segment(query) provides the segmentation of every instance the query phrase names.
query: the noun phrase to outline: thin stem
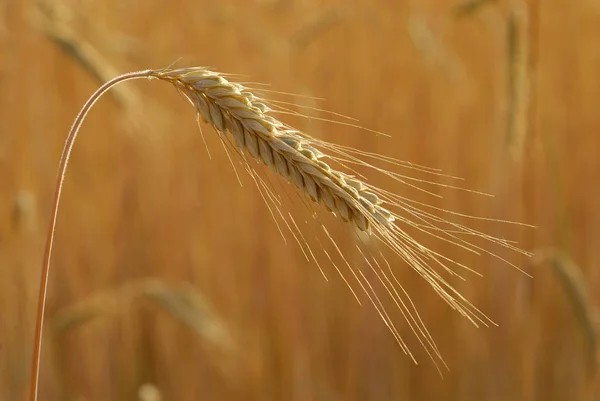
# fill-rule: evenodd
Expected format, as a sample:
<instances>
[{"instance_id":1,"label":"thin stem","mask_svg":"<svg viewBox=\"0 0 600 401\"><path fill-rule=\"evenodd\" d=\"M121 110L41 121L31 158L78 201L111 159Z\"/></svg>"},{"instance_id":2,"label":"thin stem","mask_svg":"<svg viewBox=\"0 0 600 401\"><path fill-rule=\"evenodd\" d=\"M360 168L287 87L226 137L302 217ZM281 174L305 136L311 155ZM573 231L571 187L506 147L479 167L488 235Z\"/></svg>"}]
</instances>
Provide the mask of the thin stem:
<instances>
[{"instance_id":1,"label":"thin stem","mask_svg":"<svg viewBox=\"0 0 600 401\"><path fill-rule=\"evenodd\" d=\"M112 87L119 83L130 80L142 78L151 78L153 70L144 70L129 73L116 77L102 85L86 102L75 119L65 143L59 164L46 240L40 283L38 298L38 302L31 369L30 393L29 401L36 401L38 393L40 363L44 316L51 255L59 203L67 165L75 139L82 124L88 112L99 98Z\"/></svg>"}]
</instances>

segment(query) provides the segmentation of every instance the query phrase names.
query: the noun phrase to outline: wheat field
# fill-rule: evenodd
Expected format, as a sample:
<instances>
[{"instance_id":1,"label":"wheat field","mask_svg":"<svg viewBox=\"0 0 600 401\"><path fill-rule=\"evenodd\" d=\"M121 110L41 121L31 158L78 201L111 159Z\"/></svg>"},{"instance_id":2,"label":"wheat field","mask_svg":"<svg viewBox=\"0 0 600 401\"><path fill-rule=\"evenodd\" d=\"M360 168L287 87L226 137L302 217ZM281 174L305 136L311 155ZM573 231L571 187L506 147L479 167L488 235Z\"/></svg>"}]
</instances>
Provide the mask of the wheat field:
<instances>
[{"instance_id":1,"label":"wheat field","mask_svg":"<svg viewBox=\"0 0 600 401\"><path fill-rule=\"evenodd\" d=\"M426 186L432 195L399 184L392 177L367 175L371 185L457 213L534 224L535 228L456 216L456 221L534 252L533 258L501 248L493 250L523 271L487 254L476 255L429 236L418 237L427 248L476 270L450 282L497 325L477 328L451 308L411 266L393 253L384 255L413 301L448 369L433 362L396 309L390 308L390 317L414 358L408 357L373 305L358 301L321 252L322 267L310 261L291 233L283 234L260 190L238 156L228 154L211 124L197 123L195 112L172 86L154 80L124 83L102 98L88 116L73 151L66 178L54 245L42 354L39 400L254 400L598 400L597 299L600 228L599 176L600 168L600 55L595 40L600 34L600 6L593 2L484 1L448 2L264 0L148 2L4 0L0 3L0 194L0 400L23 400L27 393L39 275L57 162L70 124L84 101L103 81L135 69L208 65L292 110L296 107L308 118L282 112L276 118L318 139L438 169L463 181L438 177L433 180L495 195L489 197L441 186ZM283 180L264 169L265 182L282 197L282 213L291 213L310 248L335 253L335 246L322 240L322 223L346 259L365 272L379 294L382 290L368 270L359 243L370 249L371 242L324 209L313 219L313 207ZM316 110L330 110L359 120L345 125L330 122L340 115Z\"/></svg>"}]
</instances>

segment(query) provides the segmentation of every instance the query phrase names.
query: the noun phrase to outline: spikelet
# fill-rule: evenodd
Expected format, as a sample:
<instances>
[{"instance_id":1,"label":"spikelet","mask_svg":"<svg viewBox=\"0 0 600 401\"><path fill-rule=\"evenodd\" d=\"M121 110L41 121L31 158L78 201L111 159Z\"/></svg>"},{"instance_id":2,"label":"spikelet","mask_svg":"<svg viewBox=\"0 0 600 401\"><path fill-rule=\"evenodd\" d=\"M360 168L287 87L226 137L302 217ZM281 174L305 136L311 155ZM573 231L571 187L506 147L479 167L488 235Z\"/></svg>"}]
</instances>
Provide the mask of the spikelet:
<instances>
[{"instance_id":1,"label":"spikelet","mask_svg":"<svg viewBox=\"0 0 600 401\"><path fill-rule=\"evenodd\" d=\"M361 182L344 173L333 169L321 159L324 155L305 139L305 134L287 126L268 114L269 107L241 85L229 82L219 74L203 68L185 68L157 73L158 78L172 82L187 98L194 106L202 119L222 135L231 134L237 147L268 166L309 196L314 202L321 203L330 211L334 212L346 222L350 222L363 231L368 231L372 225L391 227L394 221L392 213L381 206L382 201Z\"/></svg>"}]
</instances>

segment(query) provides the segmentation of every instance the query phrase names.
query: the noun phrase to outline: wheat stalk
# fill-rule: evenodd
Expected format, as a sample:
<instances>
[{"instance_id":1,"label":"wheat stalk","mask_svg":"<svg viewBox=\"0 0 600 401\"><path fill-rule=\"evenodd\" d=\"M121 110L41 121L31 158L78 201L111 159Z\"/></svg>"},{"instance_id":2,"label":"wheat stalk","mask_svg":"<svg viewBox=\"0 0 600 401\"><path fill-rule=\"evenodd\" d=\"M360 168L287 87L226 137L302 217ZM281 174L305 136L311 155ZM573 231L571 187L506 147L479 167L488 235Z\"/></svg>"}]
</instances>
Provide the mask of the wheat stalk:
<instances>
[{"instance_id":1,"label":"wheat stalk","mask_svg":"<svg viewBox=\"0 0 600 401\"><path fill-rule=\"evenodd\" d=\"M547 263L551 266L554 274L559 282L564 293L571 305L574 314L581 328L585 338L589 357L592 367L596 368L600 355L598 351L598 319L599 315L593 302L589 287L582 270L568 254L558 250L547 250L537 253L534 263L539 265Z\"/></svg>"},{"instance_id":2,"label":"wheat stalk","mask_svg":"<svg viewBox=\"0 0 600 401\"><path fill-rule=\"evenodd\" d=\"M507 44L508 48L507 61L508 94L507 121L507 144L510 152L515 160L522 160L524 147L528 134L528 112L530 91L528 38L527 33L529 26L527 7L518 1L510 12L507 22Z\"/></svg>"},{"instance_id":3,"label":"wheat stalk","mask_svg":"<svg viewBox=\"0 0 600 401\"><path fill-rule=\"evenodd\" d=\"M146 70L121 75L104 84L89 98L76 118L67 137L59 165L44 256L39 295L29 400L35 401L37 397L41 341L49 267L59 202L67 164L78 131L89 110L103 94L118 83L138 78L155 79L170 83L195 107L197 117L213 127L224 141L232 142L245 159L247 153L254 159L263 163L296 186L300 192L363 232L378 239L422 276L447 303L473 322L486 324L489 320L445 280L437 268L451 275L458 275L449 265L467 267L422 245L402 228L410 228L476 253L483 252L501 258L464 238L478 237L497 245L527 254L509 241L494 237L440 217L439 213L449 213L463 217L471 217L433 207L376 187L347 173L332 167L333 162L351 171L349 166L356 165L372 169L406 185L416 187L413 183L429 182L373 166L366 158L438 175L436 170L430 169L378 155L322 141L285 124L274 117L277 107L281 112L281 107L258 96L239 83L231 82L223 75L203 67L176 69ZM359 251L379 282L401 312L406 322L432 359L444 361L409 297L385 259L381 262L358 247ZM412 357L376 292L362 271L354 269L323 226L323 229L352 275L405 352ZM249 170L264 198L273 201L273 196L262 181L258 181L250 166ZM329 254L323 250L353 292L352 288ZM302 235L295 222L285 222L294 234L293 227ZM312 259L318 264L313 252L309 249Z\"/></svg>"}]
</instances>

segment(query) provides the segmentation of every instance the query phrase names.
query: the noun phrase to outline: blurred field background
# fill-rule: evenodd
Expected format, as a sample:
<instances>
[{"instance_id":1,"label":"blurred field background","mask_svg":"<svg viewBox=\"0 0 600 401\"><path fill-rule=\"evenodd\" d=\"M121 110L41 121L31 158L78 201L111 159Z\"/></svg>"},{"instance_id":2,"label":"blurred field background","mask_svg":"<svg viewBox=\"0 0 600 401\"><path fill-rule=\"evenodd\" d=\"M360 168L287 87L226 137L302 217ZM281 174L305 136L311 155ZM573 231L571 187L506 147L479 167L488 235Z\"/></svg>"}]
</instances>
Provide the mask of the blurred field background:
<instances>
[{"instance_id":1,"label":"blurred field background","mask_svg":"<svg viewBox=\"0 0 600 401\"><path fill-rule=\"evenodd\" d=\"M465 258L483 277L471 276L459 288L500 327L477 329L451 309L397 258L389 259L419 309L449 367L442 379L412 336L406 337L420 362L417 366L405 355L371 306L360 307L331 267L326 282L315 264L307 264L293 240L284 243L253 183L245 178L241 187L215 134L203 127L212 158L208 157L190 106L165 83L138 81L124 85L100 101L85 123L69 166L52 262L41 375L40 400L157 400L155 391L165 400L600 400L596 379L598 369L597 292L600 282L600 3L592 0L566 1L312 0L177 0L172 2L124 0L0 0L0 400L21 400L26 395L43 243L58 159L67 131L81 105L102 81L129 70L164 67L181 58L177 66L210 65L219 71L244 75L241 80L269 83L272 89L302 95L286 99L357 117L363 126L394 135L391 139L315 120L283 119L320 138L438 168L466 179L460 185L494 194L494 199L445 189L433 204L460 212L536 224L538 229L487 223L475 227L519 242L522 248L536 252L534 259L501 253L535 278L487 256ZM351 232L341 224L330 226L347 256L358 263ZM292 201L289 206L299 221L310 219L308 211ZM437 242L435 250L455 258L456 249ZM324 97L318 103L301 96Z\"/></svg>"}]
</instances>

